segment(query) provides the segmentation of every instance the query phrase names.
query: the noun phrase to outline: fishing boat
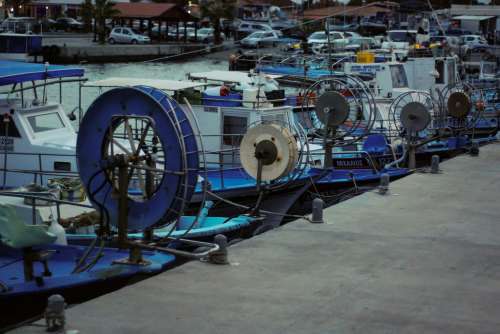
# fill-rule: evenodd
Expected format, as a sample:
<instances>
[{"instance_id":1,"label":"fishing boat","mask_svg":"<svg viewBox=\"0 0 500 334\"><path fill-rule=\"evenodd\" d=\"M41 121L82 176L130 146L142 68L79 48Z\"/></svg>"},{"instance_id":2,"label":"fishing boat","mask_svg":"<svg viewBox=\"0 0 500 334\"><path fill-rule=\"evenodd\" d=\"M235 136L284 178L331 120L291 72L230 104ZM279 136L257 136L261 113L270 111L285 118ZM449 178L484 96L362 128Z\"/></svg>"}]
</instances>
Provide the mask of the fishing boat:
<instances>
[{"instance_id":1,"label":"fishing boat","mask_svg":"<svg viewBox=\"0 0 500 334\"><path fill-rule=\"evenodd\" d=\"M274 122L282 125L299 138L299 149L304 159L308 159L307 137L296 120L292 107L275 80L280 76L265 76L248 73L229 71L211 71L212 72L189 73L188 80L180 81L139 79L135 78L111 78L85 83L83 87L128 87L142 83L155 87L165 92L170 92L181 108L192 112L192 118L202 125L200 135L203 139L208 170L206 178L210 183L212 200L216 202L209 214L229 216L242 212L241 208L237 208L226 200L248 207L260 197L256 181L240 168L240 144L243 136L249 127L256 124ZM330 171L307 167L294 172L293 182L286 181L286 188L277 183L273 185L273 191L267 193L261 204L263 208L277 208L277 202L286 203L275 216L279 223L289 207L295 202L299 195L311 187L311 182ZM344 189L353 186L352 179L338 178L330 178L328 183L331 189ZM364 173L372 175L372 181L378 180L381 172L368 168ZM408 171L389 170L389 174L404 175ZM321 150L321 146L316 145L316 150ZM194 194L195 203L199 194Z\"/></svg>"},{"instance_id":2,"label":"fishing boat","mask_svg":"<svg viewBox=\"0 0 500 334\"><path fill-rule=\"evenodd\" d=\"M16 316L31 316L41 314L47 296L55 293L63 295L68 302L77 302L117 288L142 275L158 273L174 265L177 257L196 259L208 256L219 249L217 244L183 239L189 231L198 228L197 235L207 235L209 230L240 227L258 219L242 216L233 221L227 218L207 219L206 215L209 205L203 206L196 217L181 217L194 192L199 174L199 164L196 138L192 136L192 129L182 108L163 108L169 104L158 104L158 92L150 87L113 89L97 99L82 120L76 146L78 171L91 205L60 200L43 193L3 192L0 219L0 303L2 310L12 310ZM84 236L89 242L89 246L66 245L65 241L72 238L60 225L62 212L70 213L70 207L77 207L82 211L96 211L98 215L94 233ZM124 144L121 134L136 130L130 124L145 126L137 141ZM2 326L18 320L5 311ZM205 246L205 252L193 253L184 249ZM163 228L169 228L155 236L153 230ZM23 313L15 305L29 305ZM29 205L32 213L31 219L25 219ZM95 150L95 142L102 143L101 149ZM24 206L14 201L9 199L22 199ZM49 214L49 226L42 216ZM196 225L206 221L202 228ZM122 108L126 107L143 106L139 108ZM107 249L106 245L117 245Z\"/></svg>"},{"instance_id":3,"label":"fishing boat","mask_svg":"<svg viewBox=\"0 0 500 334\"><path fill-rule=\"evenodd\" d=\"M0 187L4 189L23 186L31 182L46 185L50 176L75 176L77 172L76 159L74 152L77 135L67 114L73 114L78 110L65 111L62 105L63 100L63 88L70 83L84 81L84 70L80 68L10 61L0 61L0 86L3 90L0 96L0 112L2 116L0 127ZM48 100L47 86L59 85L59 99L55 101Z\"/></svg>"}]
</instances>

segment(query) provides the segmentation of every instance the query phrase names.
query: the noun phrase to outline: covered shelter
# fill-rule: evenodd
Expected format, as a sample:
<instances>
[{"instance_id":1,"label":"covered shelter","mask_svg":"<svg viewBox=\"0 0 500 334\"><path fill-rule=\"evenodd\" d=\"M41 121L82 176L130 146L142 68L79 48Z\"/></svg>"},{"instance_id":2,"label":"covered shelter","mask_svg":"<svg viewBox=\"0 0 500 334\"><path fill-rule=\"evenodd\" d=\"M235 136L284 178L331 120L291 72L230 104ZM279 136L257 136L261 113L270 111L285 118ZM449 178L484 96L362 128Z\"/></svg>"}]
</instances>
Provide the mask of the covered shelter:
<instances>
[{"instance_id":1,"label":"covered shelter","mask_svg":"<svg viewBox=\"0 0 500 334\"><path fill-rule=\"evenodd\" d=\"M128 3L116 3L113 7L120 12L113 17L113 25L118 23L122 26L133 26L133 21L139 21L140 28L143 29L143 24L145 21L147 30L149 37L153 39L152 29L154 24L157 24L157 35L158 39L168 39L169 35L169 25L175 24L176 40L179 40L180 30L179 31L180 23L183 23L183 40L187 41L187 23L192 21L195 25L195 38L197 33L197 24L198 18L192 15L180 6L173 3L137 3L132 2Z\"/></svg>"},{"instance_id":2,"label":"covered shelter","mask_svg":"<svg viewBox=\"0 0 500 334\"><path fill-rule=\"evenodd\" d=\"M332 6L324 8L317 8L305 10L303 15L304 19L315 20L319 20L328 18L339 17L346 17L352 20L359 17L365 17L376 16L382 14L389 14L393 12L394 8L388 5L378 3L374 2L364 6L360 6L342 5Z\"/></svg>"},{"instance_id":3,"label":"covered shelter","mask_svg":"<svg viewBox=\"0 0 500 334\"><path fill-rule=\"evenodd\" d=\"M453 17L453 20L460 21L460 27L465 30L471 31L473 33L480 33L486 35L490 30L494 30L496 18L496 16L486 15L461 15Z\"/></svg>"}]
</instances>

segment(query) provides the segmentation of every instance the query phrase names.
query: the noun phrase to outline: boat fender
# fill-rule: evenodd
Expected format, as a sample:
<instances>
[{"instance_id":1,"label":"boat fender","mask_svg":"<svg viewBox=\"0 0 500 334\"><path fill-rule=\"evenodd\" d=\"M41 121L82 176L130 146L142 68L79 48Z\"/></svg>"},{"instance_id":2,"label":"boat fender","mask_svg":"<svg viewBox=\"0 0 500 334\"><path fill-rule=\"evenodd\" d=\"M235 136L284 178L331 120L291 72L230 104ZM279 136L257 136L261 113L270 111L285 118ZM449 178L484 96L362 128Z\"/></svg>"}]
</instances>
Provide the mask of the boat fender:
<instances>
[{"instance_id":1,"label":"boat fender","mask_svg":"<svg viewBox=\"0 0 500 334\"><path fill-rule=\"evenodd\" d=\"M199 217L198 220L198 226L202 226L205 220L208 215L209 211L212 207L214 203L212 202L214 201L206 201L204 206L200 211Z\"/></svg>"},{"instance_id":2,"label":"boat fender","mask_svg":"<svg viewBox=\"0 0 500 334\"><path fill-rule=\"evenodd\" d=\"M67 239L65 229L61 226L57 220L58 219L52 219L51 223L48 229L48 232L53 233L57 237L54 243L58 245L67 245Z\"/></svg>"},{"instance_id":3,"label":"boat fender","mask_svg":"<svg viewBox=\"0 0 500 334\"><path fill-rule=\"evenodd\" d=\"M230 90L229 87L228 87L224 85L223 84L220 88L220 96L228 96L230 94Z\"/></svg>"}]
</instances>

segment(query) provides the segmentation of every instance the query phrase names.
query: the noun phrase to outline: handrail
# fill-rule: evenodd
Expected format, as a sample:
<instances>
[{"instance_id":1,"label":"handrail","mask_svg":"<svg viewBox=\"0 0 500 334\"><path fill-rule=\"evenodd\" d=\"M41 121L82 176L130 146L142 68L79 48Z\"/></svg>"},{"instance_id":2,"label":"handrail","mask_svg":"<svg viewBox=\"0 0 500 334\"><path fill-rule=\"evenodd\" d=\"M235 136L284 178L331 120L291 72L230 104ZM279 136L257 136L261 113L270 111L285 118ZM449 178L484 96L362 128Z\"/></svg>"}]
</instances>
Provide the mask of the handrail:
<instances>
[{"instance_id":1,"label":"handrail","mask_svg":"<svg viewBox=\"0 0 500 334\"><path fill-rule=\"evenodd\" d=\"M20 88L10 90L9 93L14 93L23 91L32 90L35 88L48 86L49 85L66 83L77 82L81 82L88 81L88 79L86 78L80 78L76 79L72 79L58 80L50 81L39 84L35 84L28 86L25 88L24 86Z\"/></svg>"}]
</instances>

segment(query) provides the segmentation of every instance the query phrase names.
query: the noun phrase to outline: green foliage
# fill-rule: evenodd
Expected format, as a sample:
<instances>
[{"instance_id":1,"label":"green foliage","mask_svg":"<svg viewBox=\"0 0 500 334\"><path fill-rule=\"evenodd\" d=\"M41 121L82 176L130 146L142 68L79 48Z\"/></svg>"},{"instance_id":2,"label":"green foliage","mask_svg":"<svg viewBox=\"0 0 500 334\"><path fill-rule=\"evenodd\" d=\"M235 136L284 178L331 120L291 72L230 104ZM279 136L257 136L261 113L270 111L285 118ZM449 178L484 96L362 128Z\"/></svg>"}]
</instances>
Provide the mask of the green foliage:
<instances>
[{"instance_id":1,"label":"green foliage","mask_svg":"<svg viewBox=\"0 0 500 334\"><path fill-rule=\"evenodd\" d=\"M208 18L211 24L214 29L214 37L216 45L221 43L220 30L220 20L223 18L230 19L234 19L234 14L236 10L237 0L205 0L200 2L201 17Z\"/></svg>"},{"instance_id":2,"label":"green foliage","mask_svg":"<svg viewBox=\"0 0 500 334\"><path fill-rule=\"evenodd\" d=\"M114 4L108 0L95 0L94 11L93 10L94 16L95 21L96 19L98 36L99 43L104 44L106 39L106 33L107 35L105 23L106 19L112 18L114 16L119 14L118 10L114 8Z\"/></svg>"},{"instance_id":3,"label":"green foliage","mask_svg":"<svg viewBox=\"0 0 500 334\"><path fill-rule=\"evenodd\" d=\"M81 7L81 15L84 26L85 33L91 31L92 27L92 20L94 11L94 7L92 3L92 0L85 0Z\"/></svg>"}]
</instances>

